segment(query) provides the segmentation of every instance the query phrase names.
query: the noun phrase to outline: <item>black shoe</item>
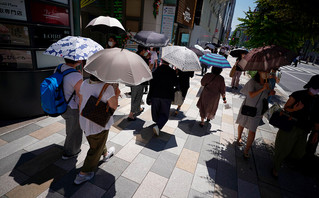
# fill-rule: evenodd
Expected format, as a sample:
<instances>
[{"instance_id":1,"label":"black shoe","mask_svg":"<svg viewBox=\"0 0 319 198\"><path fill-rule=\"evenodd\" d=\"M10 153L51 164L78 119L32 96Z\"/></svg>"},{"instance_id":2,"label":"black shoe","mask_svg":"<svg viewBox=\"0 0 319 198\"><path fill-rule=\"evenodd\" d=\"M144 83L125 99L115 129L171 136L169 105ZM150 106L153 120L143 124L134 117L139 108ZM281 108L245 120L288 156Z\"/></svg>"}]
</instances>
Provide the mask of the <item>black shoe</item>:
<instances>
[{"instance_id":1,"label":"black shoe","mask_svg":"<svg viewBox=\"0 0 319 198\"><path fill-rule=\"evenodd\" d=\"M79 152L73 155L69 155L63 154L62 157L63 160L66 160L77 157L81 151L81 149Z\"/></svg>"},{"instance_id":2,"label":"black shoe","mask_svg":"<svg viewBox=\"0 0 319 198\"><path fill-rule=\"evenodd\" d=\"M137 118L132 118L128 117L127 120L130 121L135 121L136 119Z\"/></svg>"}]
</instances>

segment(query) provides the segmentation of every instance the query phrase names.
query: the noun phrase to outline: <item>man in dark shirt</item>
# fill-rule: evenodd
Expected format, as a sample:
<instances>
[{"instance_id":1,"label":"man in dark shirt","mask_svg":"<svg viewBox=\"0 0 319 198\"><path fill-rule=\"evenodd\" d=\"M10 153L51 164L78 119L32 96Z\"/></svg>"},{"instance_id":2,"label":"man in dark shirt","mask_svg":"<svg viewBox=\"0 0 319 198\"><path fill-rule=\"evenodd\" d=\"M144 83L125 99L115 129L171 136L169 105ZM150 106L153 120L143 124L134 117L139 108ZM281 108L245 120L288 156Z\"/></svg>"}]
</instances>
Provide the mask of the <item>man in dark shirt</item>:
<instances>
[{"instance_id":1,"label":"man in dark shirt","mask_svg":"<svg viewBox=\"0 0 319 198\"><path fill-rule=\"evenodd\" d=\"M159 136L159 131L161 130L168 120L171 103L174 99L174 90L177 84L177 79L176 72L171 68L167 62L163 60L163 62L153 73L153 78L150 82L150 89L148 97L151 101L151 105L152 119L156 124L153 128L154 133Z\"/></svg>"}]
</instances>

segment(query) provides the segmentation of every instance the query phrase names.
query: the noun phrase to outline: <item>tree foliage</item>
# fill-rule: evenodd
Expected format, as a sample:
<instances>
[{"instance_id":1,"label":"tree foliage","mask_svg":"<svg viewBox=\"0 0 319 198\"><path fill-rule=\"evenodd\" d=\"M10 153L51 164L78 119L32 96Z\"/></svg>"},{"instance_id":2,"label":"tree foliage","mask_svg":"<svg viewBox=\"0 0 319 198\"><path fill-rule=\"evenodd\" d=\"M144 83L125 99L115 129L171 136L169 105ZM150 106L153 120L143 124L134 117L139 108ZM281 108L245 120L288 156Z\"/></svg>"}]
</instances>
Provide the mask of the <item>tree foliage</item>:
<instances>
[{"instance_id":1,"label":"tree foliage","mask_svg":"<svg viewBox=\"0 0 319 198\"><path fill-rule=\"evenodd\" d=\"M315 0L256 0L257 5L255 10L253 12L250 8L248 12L245 12L246 18L238 18L242 22L239 27L246 28L245 32L250 38L247 44L250 47L259 47L265 45L271 45L273 44L282 46L295 51L303 44L305 40L312 40L318 39L319 31L319 13L317 9Z\"/></svg>"}]
</instances>

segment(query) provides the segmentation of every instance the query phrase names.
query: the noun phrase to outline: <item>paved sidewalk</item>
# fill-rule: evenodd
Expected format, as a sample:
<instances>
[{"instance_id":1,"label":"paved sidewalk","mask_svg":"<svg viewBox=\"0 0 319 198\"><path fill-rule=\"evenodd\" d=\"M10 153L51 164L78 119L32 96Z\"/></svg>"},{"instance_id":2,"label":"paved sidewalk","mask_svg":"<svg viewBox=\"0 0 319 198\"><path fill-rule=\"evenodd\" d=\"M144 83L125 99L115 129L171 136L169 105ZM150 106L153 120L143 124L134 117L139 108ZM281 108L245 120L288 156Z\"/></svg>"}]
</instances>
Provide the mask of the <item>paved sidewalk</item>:
<instances>
[{"instance_id":1,"label":"paved sidewalk","mask_svg":"<svg viewBox=\"0 0 319 198\"><path fill-rule=\"evenodd\" d=\"M200 129L198 123L200 116L196 106L201 77L199 71L191 80L191 87L188 92L187 97L179 115L175 117L171 116L158 138L153 135L150 105L143 105L145 109L135 122L128 122L126 118L130 110L130 98L126 98L124 93L129 91L129 87L120 85L123 97L119 102L120 106L115 113L115 123L110 130L107 147L115 146L116 154L107 163L101 163L93 180L78 186L72 183L83 163L89 146L84 135L81 154L76 158L65 161L61 160L62 148L65 137L65 127L64 120L60 117L55 118L47 117L39 118L31 122L18 123L0 128L0 183L0 196L7 197L143 197L173 198L178 197L238 197L242 198L265 197L319 197L318 181L315 176L308 176L289 166L285 166L280 173L278 181L269 174L272 166L272 151L277 130L264 119L263 124L257 130L255 143L252 149L250 160L245 161L242 156L242 148L236 147L233 143L237 135L237 126L235 122L243 97L238 91L231 91L230 86L231 79L228 75L231 69L225 69L222 74L225 78L227 89L226 99L231 108L226 109L221 100L216 117ZM282 104L287 100L286 94L277 89L277 95L274 100ZM249 78L242 75L240 83L242 87ZM229 57L232 66L236 62L234 58ZM177 106L172 106L171 113Z\"/></svg>"}]
</instances>

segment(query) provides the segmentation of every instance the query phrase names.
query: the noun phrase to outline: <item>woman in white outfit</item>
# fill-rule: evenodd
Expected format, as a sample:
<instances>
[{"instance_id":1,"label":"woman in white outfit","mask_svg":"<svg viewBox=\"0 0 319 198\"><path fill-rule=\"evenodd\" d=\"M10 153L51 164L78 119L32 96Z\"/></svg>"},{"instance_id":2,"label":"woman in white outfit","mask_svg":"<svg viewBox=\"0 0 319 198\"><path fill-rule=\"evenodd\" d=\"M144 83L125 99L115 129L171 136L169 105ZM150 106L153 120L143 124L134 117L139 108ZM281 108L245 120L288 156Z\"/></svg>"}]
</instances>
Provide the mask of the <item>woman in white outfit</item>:
<instances>
[{"instance_id":1,"label":"woman in white outfit","mask_svg":"<svg viewBox=\"0 0 319 198\"><path fill-rule=\"evenodd\" d=\"M236 67L236 71L232 78L232 80L231 85L232 89L238 89L240 78L240 77L242 73L242 69L238 66L238 62L247 54L243 53L237 58L235 65L233 66ZM244 74L245 76L245 71Z\"/></svg>"},{"instance_id":2,"label":"woman in white outfit","mask_svg":"<svg viewBox=\"0 0 319 198\"><path fill-rule=\"evenodd\" d=\"M101 156L103 156L103 161L105 161L111 157L114 153L115 150L113 146L107 150L106 143L110 127L114 124L113 117L112 115L105 127L103 127L91 121L84 117L80 113L80 125L86 136L90 147L88 151L83 165L80 172L76 177L74 181L75 184L80 184L93 178L94 176L94 172L97 167L100 160ZM80 89L80 111L81 113L91 95L97 98L99 95L103 87L108 84L98 80L95 76L91 75L90 78L84 81L83 82ZM106 100L111 108L116 109L118 105L118 98L120 94L120 91L117 87L115 91L112 85L107 87L100 101L106 102Z\"/></svg>"}]
</instances>

